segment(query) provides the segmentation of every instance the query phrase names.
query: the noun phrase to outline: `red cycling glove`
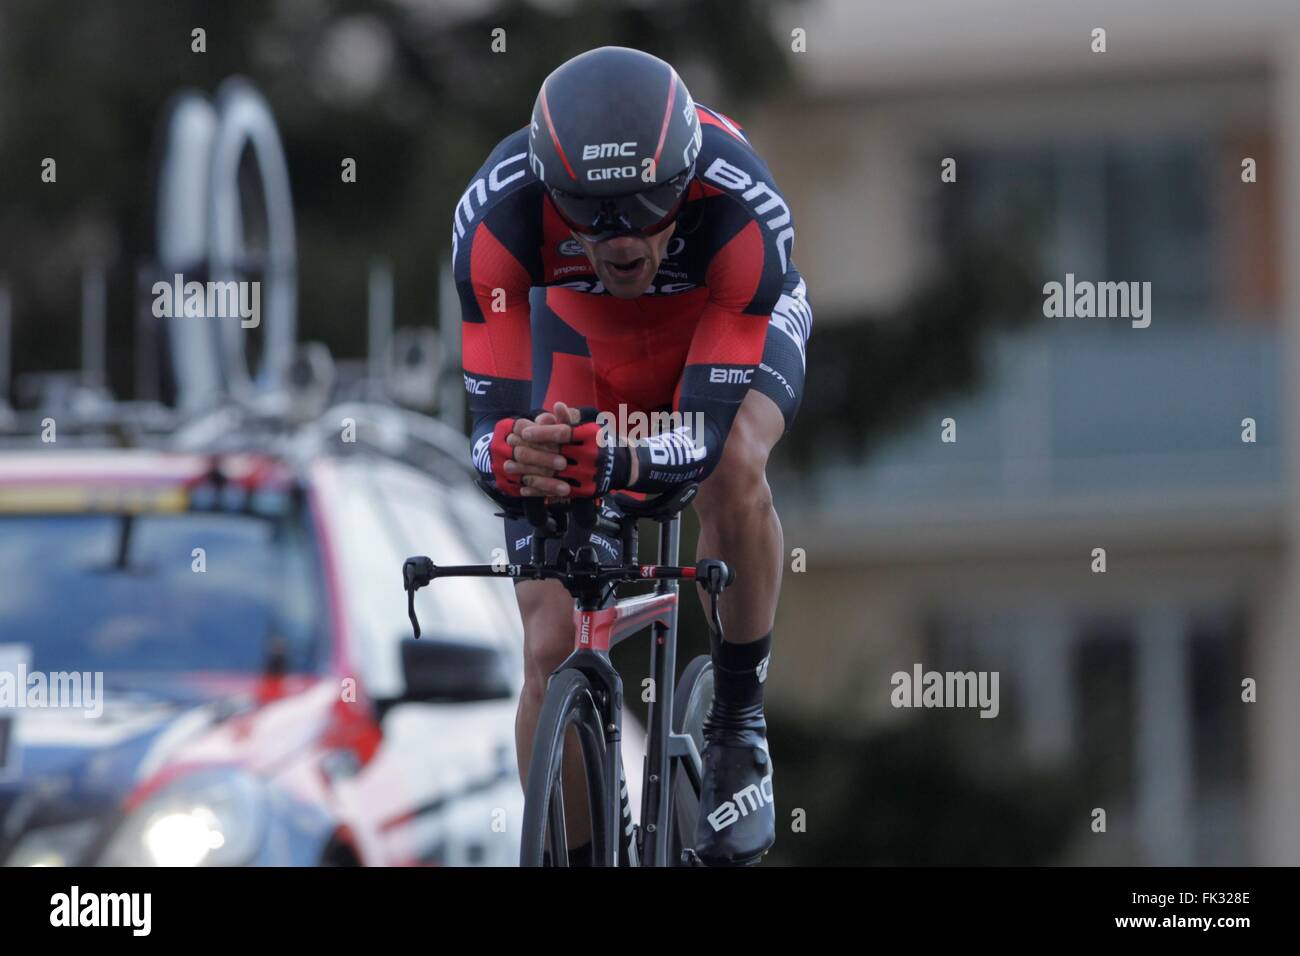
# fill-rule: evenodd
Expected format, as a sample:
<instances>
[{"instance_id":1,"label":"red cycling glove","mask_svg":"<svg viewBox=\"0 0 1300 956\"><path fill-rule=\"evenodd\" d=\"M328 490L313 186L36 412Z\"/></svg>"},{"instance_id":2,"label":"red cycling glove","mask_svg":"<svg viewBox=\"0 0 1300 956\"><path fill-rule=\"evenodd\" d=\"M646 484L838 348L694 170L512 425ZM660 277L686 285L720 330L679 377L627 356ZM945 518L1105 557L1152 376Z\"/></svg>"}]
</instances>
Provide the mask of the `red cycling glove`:
<instances>
[{"instance_id":1,"label":"red cycling glove","mask_svg":"<svg viewBox=\"0 0 1300 956\"><path fill-rule=\"evenodd\" d=\"M607 441L601 439L606 427L596 421L598 410L593 407L581 407L579 424L573 426L572 440L560 446L561 454L567 458L568 465L557 473L557 477L567 481L572 487L571 496L576 497L595 497L626 485L630 470L630 456L628 448L611 439Z\"/></svg>"},{"instance_id":2,"label":"red cycling glove","mask_svg":"<svg viewBox=\"0 0 1300 956\"><path fill-rule=\"evenodd\" d=\"M512 433L517 419L509 418L498 421L494 429L490 447L491 467L498 489L504 493L515 496L521 496L522 485L521 481L522 475L508 473L504 467L506 461L513 460L514 450L507 442L507 436Z\"/></svg>"}]
</instances>

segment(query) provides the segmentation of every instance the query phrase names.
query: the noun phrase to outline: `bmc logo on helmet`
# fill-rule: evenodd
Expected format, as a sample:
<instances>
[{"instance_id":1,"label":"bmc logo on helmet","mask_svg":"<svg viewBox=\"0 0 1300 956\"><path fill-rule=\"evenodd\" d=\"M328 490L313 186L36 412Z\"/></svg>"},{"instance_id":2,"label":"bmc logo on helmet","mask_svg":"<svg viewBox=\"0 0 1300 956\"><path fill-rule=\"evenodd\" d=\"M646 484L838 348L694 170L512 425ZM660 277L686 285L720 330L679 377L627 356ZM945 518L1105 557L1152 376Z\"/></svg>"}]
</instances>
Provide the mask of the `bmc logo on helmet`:
<instances>
[{"instance_id":1,"label":"bmc logo on helmet","mask_svg":"<svg viewBox=\"0 0 1300 956\"><path fill-rule=\"evenodd\" d=\"M591 144L584 145L582 156L583 160L588 160L613 157L624 157L635 156L637 143L633 141L621 143L613 143Z\"/></svg>"}]
</instances>

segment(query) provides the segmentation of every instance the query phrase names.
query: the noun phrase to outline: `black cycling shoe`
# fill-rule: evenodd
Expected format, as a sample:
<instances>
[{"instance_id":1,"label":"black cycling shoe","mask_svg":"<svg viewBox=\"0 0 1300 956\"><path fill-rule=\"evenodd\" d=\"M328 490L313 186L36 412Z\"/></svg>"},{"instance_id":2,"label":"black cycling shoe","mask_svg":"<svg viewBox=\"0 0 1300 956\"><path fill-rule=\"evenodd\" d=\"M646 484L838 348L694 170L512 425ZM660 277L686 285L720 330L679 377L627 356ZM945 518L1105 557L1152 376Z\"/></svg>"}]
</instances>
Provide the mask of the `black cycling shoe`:
<instances>
[{"instance_id":1,"label":"black cycling shoe","mask_svg":"<svg viewBox=\"0 0 1300 956\"><path fill-rule=\"evenodd\" d=\"M766 738L766 727L761 705L733 715L718 718L712 708L703 726L705 745L702 757L702 782L694 851L702 863L711 866L738 866L756 863L775 843L775 815L772 786L772 765Z\"/></svg>"}]
</instances>

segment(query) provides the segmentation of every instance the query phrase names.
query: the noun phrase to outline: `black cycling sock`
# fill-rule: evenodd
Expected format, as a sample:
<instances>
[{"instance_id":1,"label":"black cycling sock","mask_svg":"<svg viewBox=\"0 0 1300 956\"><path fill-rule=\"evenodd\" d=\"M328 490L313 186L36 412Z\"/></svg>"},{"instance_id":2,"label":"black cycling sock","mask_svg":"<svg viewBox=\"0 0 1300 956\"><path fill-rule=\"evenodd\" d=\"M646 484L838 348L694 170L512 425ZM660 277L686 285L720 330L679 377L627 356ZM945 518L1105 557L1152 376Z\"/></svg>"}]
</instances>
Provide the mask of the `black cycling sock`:
<instances>
[{"instance_id":1,"label":"black cycling sock","mask_svg":"<svg viewBox=\"0 0 1300 956\"><path fill-rule=\"evenodd\" d=\"M714 704L712 709L716 716L762 713L763 690L772 643L771 632L757 640L742 644L714 638L711 657L714 665Z\"/></svg>"}]
</instances>

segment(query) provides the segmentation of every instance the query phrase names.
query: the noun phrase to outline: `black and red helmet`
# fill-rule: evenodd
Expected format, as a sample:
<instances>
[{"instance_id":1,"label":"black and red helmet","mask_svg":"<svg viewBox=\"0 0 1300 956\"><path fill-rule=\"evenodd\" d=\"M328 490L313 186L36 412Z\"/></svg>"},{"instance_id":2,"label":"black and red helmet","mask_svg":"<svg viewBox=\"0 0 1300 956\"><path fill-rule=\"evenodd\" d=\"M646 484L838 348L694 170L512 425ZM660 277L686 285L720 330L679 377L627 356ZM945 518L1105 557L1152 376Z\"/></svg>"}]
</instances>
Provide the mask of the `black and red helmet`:
<instances>
[{"instance_id":1,"label":"black and red helmet","mask_svg":"<svg viewBox=\"0 0 1300 956\"><path fill-rule=\"evenodd\" d=\"M667 227L676 217L692 176L702 137L694 103L683 81L668 63L647 53L622 47L601 47L570 59L550 74L541 87L533 109L529 145L529 165L545 187L560 216L573 231L591 240L629 233L652 234Z\"/></svg>"}]
</instances>

